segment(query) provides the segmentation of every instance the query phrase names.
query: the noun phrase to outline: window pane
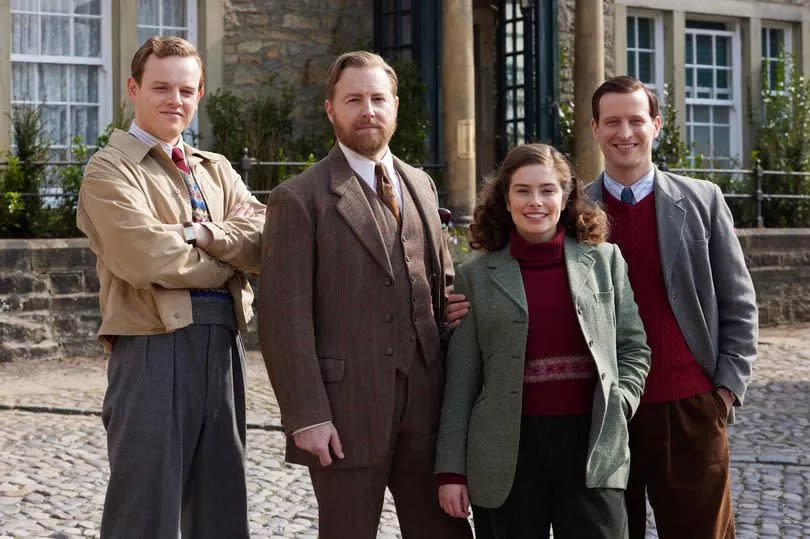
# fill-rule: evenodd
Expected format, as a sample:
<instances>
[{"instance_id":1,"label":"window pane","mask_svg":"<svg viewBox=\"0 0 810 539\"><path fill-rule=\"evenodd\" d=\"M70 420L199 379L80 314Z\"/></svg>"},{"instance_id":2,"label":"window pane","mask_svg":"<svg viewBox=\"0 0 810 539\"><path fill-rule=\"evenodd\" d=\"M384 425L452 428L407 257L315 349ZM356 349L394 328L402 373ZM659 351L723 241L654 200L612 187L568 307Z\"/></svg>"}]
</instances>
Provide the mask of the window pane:
<instances>
[{"instance_id":1,"label":"window pane","mask_svg":"<svg viewBox=\"0 0 810 539\"><path fill-rule=\"evenodd\" d=\"M773 89L777 88L779 84L784 78L780 72L779 66L776 62L772 61L768 63L768 67L770 88Z\"/></svg>"},{"instance_id":2,"label":"window pane","mask_svg":"<svg viewBox=\"0 0 810 539\"><path fill-rule=\"evenodd\" d=\"M52 142L57 145L67 145L69 138L67 120L67 106L47 105L42 105L42 119L45 125L49 128L48 135Z\"/></svg>"},{"instance_id":3,"label":"window pane","mask_svg":"<svg viewBox=\"0 0 810 539\"><path fill-rule=\"evenodd\" d=\"M730 38L724 37L717 37L715 42L716 50L716 57L715 61L717 66L731 66L730 43Z\"/></svg>"},{"instance_id":4,"label":"window pane","mask_svg":"<svg viewBox=\"0 0 810 539\"><path fill-rule=\"evenodd\" d=\"M101 14L100 5L100 0L74 0L74 13L79 14L90 14L99 15Z\"/></svg>"},{"instance_id":5,"label":"window pane","mask_svg":"<svg viewBox=\"0 0 810 539\"><path fill-rule=\"evenodd\" d=\"M730 88L730 71L722 69L718 69L716 73L716 81L717 85L716 98L721 99L726 99L730 98L731 93Z\"/></svg>"},{"instance_id":6,"label":"window pane","mask_svg":"<svg viewBox=\"0 0 810 539\"><path fill-rule=\"evenodd\" d=\"M38 21L38 16L32 15L12 14L12 29L11 33L12 41L12 53L27 54L39 54L38 45L38 30L39 26Z\"/></svg>"},{"instance_id":7,"label":"window pane","mask_svg":"<svg viewBox=\"0 0 810 539\"><path fill-rule=\"evenodd\" d=\"M769 29L770 37L770 57L777 57L781 51L785 49L784 36L784 30L772 28L773 29Z\"/></svg>"},{"instance_id":8,"label":"window pane","mask_svg":"<svg viewBox=\"0 0 810 539\"><path fill-rule=\"evenodd\" d=\"M395 45L395 19L393 15L385 15L383 19L382 25L383 29L382 42L384 47L391 47Z\"/></svg>"},{"instance_id":9,"label":"window pane","mask_svg":"<svg viewBox=\"0 0 810 539\"><path fill-rule=\"evenodd\" d=\"M507 121L514 119L514 108L515 104L514 91L506 91L505 108L505 117Z\"/></svg>"},{"instance_id":10,"label":"window pane","mask_svg":"<svg viewBox=\"0 0 810 539\"><path fill-rule=\"evenodd\" d=\"M73 132L82 137L84 143L89 144L94 144L99 132L98 117L98 107L90 106L75 106L71 108L71 120Z\"/></svg>"},{"instance_id":11,"label":"window pane","mask_svg":"<svg viewBox=\"0 0 810 539\"><path fill-rule=\"evenodd\" d=\"M150 37L156 33L154 29L148 28L141 28L139 27L137 31L138 37L138 44L139 46L146 42Z\"/></svg>"},{"instance_id":12,"label":"window pane","mask_svg":"<svg viewBox=\"0 0 810 539\"><path fill-rule=\"evenodd\" d=\"M638 48L646 48L650 49L653 48L653 38L652 19L644 18L638 18Z\"/></svg>"},{"instance_id":13,"label":"window pane","mask_svg":"<svg viewBox=\"0 0 810 539\"><path fill-rule=\"evenodd\" d=\"M654 84L656 82L654 75L655 72L654 67L654 54L649 52L638 52L639 62L639 73L638 77L641 82Z\"/></svg>"},{"instance_id":14,"label":"window pane","mask_svg":"<svg viewBox=\"0 0 810 539\"><path fill-rule=\"evenodd\" d=\"M67 56L71 56L70 45L70 20L68 17L56 16L41 16L41 22L42 32L41 36L42 44L42 54L48 55Z\"/></svg>"},{"instance_id":15,"label":"window pane","mask_svg":"<svg viewBox=\"0 0 810 539\"><path fill-rule=\"evenodd\" d=\"M685 61L686 64L693 64L694 35L687 35L685 42L686 42Z\"/></svg>"},{"instance_id":16,"label":"window pane","mask_svg":"<svg viewBox=\"0 0 810 539\"><path fill-rule=\"evenodd\" d=\"M36 64L26 63L20 63L14 62L12 65L12 94L11 99L14 101L36 101Z\"/></svg>"},{"instance_id":17,"label":"window pane","mask_svg":"<svg viewBox=\"0 0 810 539\"><path fill-rule=\"evenodd\" d=\"M100 42L100 25L101 21L98 19L87 19L78 17L74 19L75 49L75 56L88 57L101 57Z\"/></svg>"},{"instance_id":18,"label":"window pane","mask_svg":"<svg viewBox=\"0 0 810 539\"><path fill-rule=\"evenodd\" d=\"M730 128L727 126L714 126L714 133L713 146L712 150L714 156L723 157L730 157ZM726 107L717 107L717 109L724 108Z\"/></svg>"},{"instance_id":19,"label":"window pane","mask_svg":"<svg viewBox=\"0 0 810 539\"><path fill-rule=\"evenodd\" d=\"M173 26L182 27L186 26L186 12L187 0L173 0L169 1L163 0L163 26Z\"/></svg>"},{"instance_id":20,"label":"window pane","mask_svg":"<svg viewBox=\"0 0 810 539\"><path fill-rule=\"evenodd\" d=\"M713 84L713 69L697 69L697 81L698 91L705 91L712 92Z\"/></svg>"},{"instance_id":21,"label":"window pane","mask_svg":"<svg viewBox=\"0 0 810 539\"><path fill-rule=\"evenodd\" d=\"M411 1L409 0L400 0L400 9L406 10L411 8Z\"/></svg>"},{"instance_id":22,"label":"window pane","mask_svg":"<svg viewBox=\"0 0 810 539\"><path fill-rule=\"evenodd\" d=\"M693 143L693 154L697 155L701 154L706 157L711 157L712 155L711 150L710 127L700 126L695 126L693 129L693 141L689 141Z\"/></svg>"},{"instance_id":23,"label":"window pane","mask_svg":"<svg viewBox=\"0 0 810 539\"><path fill-rule=\"evenodd\" d=\"M75 102L98 103L99 101L98 88L99 66L82 66L78 65L73 67L73 88L71 100Z\"/></svg>"},{"instance_id":24,"label":"window pane","mask_svg":"<svg viewBox=\"0 0 810 539\"><path fill-rule=\"evenodd\" d=\"M513 42L515 29L515 23L506 23L505 26L505 51L507 54L513 52L514 50ZM507 7L509 4L507 2Z\"/></svg>"},{"instance_id":25,"label":"window pane","mask_svg":"<svg viewBox=\"0 0 810 539\"><path fill-rule=\"evenodd\" d=\"M514 18L515 14L513 2L513 0L507 0L505 3L505 16L506 20L509 20Z\"/></svg>"},{"instance_id":26,"label":"window pane","mask_svg":"<svg viewBox=\"0 0 810 539\"><path fill-rule=\"evenodd\" d=\"M723 106L717 106L713 108L713 123L716 125L729 125L729 120L730 108Z\"/></svg>"},{"instance_id":27,"label":"window pane","mask_svg":"<svg viewBox=\"0 0 810 539\"><path fill-rule=\"evenodd\" d=\"M410 45L412 42L412 38L411 15L403 15L400 20L401 22L401 45Z\"/></svg>"},{"instance_id":28,"label":"window pane","mask_svg":"<svg viewBox=\"0 0 810 539\"><path fill-rule=\"evenodd\" d=\"M690 68L686 68L686 97L693 97L694 87L693 89L694 83L694 69Z\"/></svg>"},{"instance_id":29,"label":"window pane","mask_svg":"<svg viewBox=\"0 0 810 539\"><path fill-rule=\"evenodd\" d=\"M712 65L712 40L711 36L697 35L696 37L697 63L705 65Z\"/></svg>"},{"instance_id":30,"label":"window pane","mask_svg":"<svg viewBox=\"0 0 810 539\"><path fill-rule=\"evenodd\" d=\"M39 100L44 103L53 102L64 102L68 101L68 97L67 93L68 87L68 71L71 66L60 64L37 64L39 72Z\"/></svg>"},{"instance_id":31,"label":"window pane","mask_svg":"<svg viewBox=\"0 0 810 539\"><path fill-rule=\"evenodd\" d=\"M710 106L704 106L696 105L691 107L692 109L692 116L691 121L694 123L709 123L711 118L710 117Z\"/></svg>"},{"instance_id":32,"label":"window pane","mask_svg":"<svg viewBox=\"0 0 810 539\"><path fill-rule=\"evenodd\" d=\"M184 30L172 30L171 33L173 35L179 37L183 39L188 39L187 34L188 32Z\"/></svg>"},{"instance_id":33,"label":"window pane","mask_svg":"<svg viewBox=\"0 0 810 539\"><path fill-rule=\"evenodd\" d=\"M12 11L37 11L37 4L38 0L12 0L10 6Z\"/></svg>"},{"instance_id":34,"label":"window pane","mask_svg":"<svg viewBox=\"0 0 810 539\"><path fill-rule=\"evenodd\" d=\"M72 0L40 0L40 11L48 13L72 13Z\"/></svg>"},{"instance_id":35,"label":"window pane","mask_svg":"<svg viewBox=\"0 0 810 539\"><path fill-rule=\"evenodd\" d=\"M637 77L637 73L635 59L635 52L629 50L627 54L628 74Z\"/></svg>"},{"instance_id":36,"label":"window pane","mask_svg":"<svg viewBox=\"0 0 810 539\"><path fill-rule=\"evenodd\" d=\"M160 25L159 12L159 0L138 0L138 24L147 25Z\"/></svg>"},{"instance_id":37,"label":"window pane","mask_svg":"<svg viewBox=\"0 0 810 539\"><path fill-rule=\"evenodd\" d=\"M636 48L635 29L635 25L636 17L628 17L627 22L627 44L629 48Z\"/></svg>"}]
</instances>

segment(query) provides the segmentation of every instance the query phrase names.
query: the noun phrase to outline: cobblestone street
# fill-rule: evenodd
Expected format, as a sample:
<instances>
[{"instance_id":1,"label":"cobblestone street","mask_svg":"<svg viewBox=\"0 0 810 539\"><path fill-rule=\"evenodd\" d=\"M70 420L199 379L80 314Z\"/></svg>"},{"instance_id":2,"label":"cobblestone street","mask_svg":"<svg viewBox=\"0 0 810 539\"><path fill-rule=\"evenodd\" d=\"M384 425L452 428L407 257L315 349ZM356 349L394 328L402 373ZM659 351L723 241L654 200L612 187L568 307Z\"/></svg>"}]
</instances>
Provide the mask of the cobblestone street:
<instances>
[{"instance_id":1,"label":"cobblestone street","mask_svg":"<svg viewBox=\"0 0 810 539\"><path fill-rule=\"evenodd\" d=\"M97 537L107 475L106 442L99 415L105 386L105 362L100 359L72 359L60 361L23 361L0 364L0 537ZM810 496L810 346L810 326L762 329L760 341L761 354L744 406L737 415L737 423L729 427L732 451L732 489L739 538L777 537L810 539L810 504L802 501ZM278 412L260 356L252 352L248 362L248 479L251 531L253 537L317 537L317 509L305 469L283 463L283 435L280 430ZM384 508L380 537L400 537L390 498Z\"/></svg>"}]
</instances>

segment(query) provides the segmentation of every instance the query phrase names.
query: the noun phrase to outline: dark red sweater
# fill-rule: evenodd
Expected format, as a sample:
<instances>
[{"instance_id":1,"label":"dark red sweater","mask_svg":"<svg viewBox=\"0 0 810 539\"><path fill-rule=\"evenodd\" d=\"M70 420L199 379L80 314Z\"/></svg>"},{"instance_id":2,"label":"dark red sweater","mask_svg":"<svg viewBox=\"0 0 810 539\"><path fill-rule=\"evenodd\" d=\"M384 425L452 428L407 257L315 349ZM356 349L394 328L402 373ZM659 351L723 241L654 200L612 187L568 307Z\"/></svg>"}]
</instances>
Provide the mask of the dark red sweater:
<instances>
[{"instance_id":1,"label":"dark red sweater","mask_svg":"<svg viewBox=\"0 0 810 539\"><path fill-rule=\"evenodd\" d=\"M551 242L536 244L527 243L513 228L510 241L510 252L520 265L529 314L523 389L523 416L546 416L590 413L592 407L594 387L596 383L596 371L594 363L582 334L572 300L563 253L565 230L561 226Z\"/></svg>"},{"instance_id":2,"label":"dark red sweater","mask_svg":"<svg viewBox=\"0 0 810 539\"><path fill-rule=\"evenodd\" d=\"M650 194L633 206L623 203L604 190L603 197L606 210L611 220L611 241L618 244L627 263L629 276L641 318L647 334L647 342L651 349L651 368L646 381L641 403L670 402L683 399L712 390L712 385L697 363L688 346L669 302L660 261L654 194Z\"/></svg>"}]
</instances>

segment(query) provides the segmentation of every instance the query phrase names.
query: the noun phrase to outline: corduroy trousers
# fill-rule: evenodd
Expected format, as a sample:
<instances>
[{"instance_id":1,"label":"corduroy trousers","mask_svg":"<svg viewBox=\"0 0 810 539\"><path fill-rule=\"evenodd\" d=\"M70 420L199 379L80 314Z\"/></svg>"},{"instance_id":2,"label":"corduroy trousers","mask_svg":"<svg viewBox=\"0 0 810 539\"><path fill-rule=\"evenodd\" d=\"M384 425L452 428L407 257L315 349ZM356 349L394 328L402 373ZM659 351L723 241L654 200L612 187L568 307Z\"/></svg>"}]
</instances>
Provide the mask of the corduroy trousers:
<instances>
[{"instance_id":1,"label":"corduroy trousers","mask_svg":"<svg viewBox=\"0 0 810 539\"><path fill-rule=\"evenodd\" d=\"M631 539L644 539L646 532L646 492L653 510L659 539L699 538L704 539L729 539L735 537L735 531L730 492L729 449L726 425L728 413L721 398L714 390L685 399L668 403L642 404L629 425L631 456L631 472L626 495Z\"/></svg>"}]
</instances>

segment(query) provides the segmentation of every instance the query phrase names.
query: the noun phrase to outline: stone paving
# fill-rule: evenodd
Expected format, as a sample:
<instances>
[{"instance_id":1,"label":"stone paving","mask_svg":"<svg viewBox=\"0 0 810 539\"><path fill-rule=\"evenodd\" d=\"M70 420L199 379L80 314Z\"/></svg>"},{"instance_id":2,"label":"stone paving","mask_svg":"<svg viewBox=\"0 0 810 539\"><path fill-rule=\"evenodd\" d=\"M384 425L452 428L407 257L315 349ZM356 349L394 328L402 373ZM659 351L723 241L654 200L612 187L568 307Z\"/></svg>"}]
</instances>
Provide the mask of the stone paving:
<instances>
[{"instance_id":1,"label":"stone paving","mask_svg":"<svg viewBox=\"0 0 810 539\"><path fill-rule=\"evenodd\" d=\"M104 360L75 358L58 361L22 361L0 365L0 537L97 537L107 475L106 442L99 416L106 381ZM803 501L810 493L810 339L810 325L762 329L761 356L744 406L729 430L732 448L732 487L738 534L742 538L776 537L810 539L810 504ZM317 536L317 510L306 470L283 462L283 435L280 431L278 409L258 354L250 353L248 363L248 469L249 511L252 537L304 538ZM380 538L400 537L390 496L381 519ZM647 537L656 537L653 529Z\"/></svg>"}]
</instances>

